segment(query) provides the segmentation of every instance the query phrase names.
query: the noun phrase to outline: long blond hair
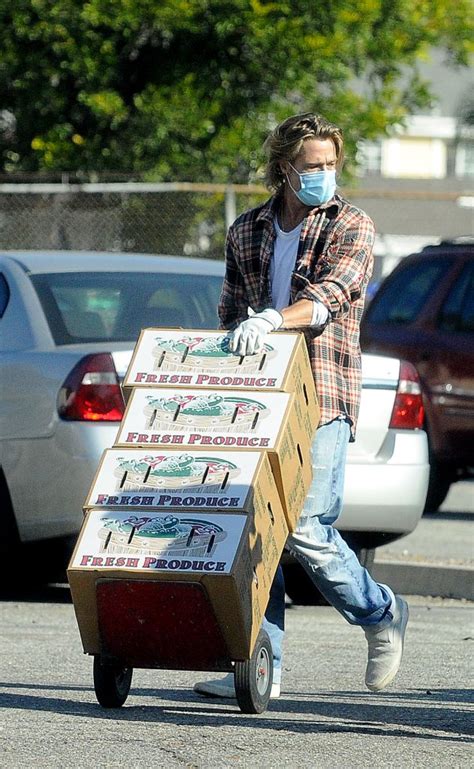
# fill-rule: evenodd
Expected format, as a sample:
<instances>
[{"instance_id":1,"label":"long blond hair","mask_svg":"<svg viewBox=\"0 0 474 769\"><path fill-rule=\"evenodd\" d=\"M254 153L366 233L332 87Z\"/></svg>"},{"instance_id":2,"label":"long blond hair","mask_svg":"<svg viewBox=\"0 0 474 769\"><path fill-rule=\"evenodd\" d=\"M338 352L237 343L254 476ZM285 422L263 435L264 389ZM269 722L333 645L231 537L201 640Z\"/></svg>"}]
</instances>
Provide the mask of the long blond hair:
<instances>
[{"instance_id":1,"label":"long blond hair","mask_svg":"<svg viewBox=\"0 0 474 769\"><path fill-rule=\"evenodd\" d=\"M274 128L265 141L264 148L267 157L267 161L264 174L264 181L270 190L277 191L284 182L284 175L281 169L281 161L287 161L292 162L300 152L304 141L308 139L329 139L334 142L336 153L336 166L339 171L343 165L344 155L344 143L341 129L321 116L311 113L305 113L289 117Z\"/></svg>"}]
</instances>

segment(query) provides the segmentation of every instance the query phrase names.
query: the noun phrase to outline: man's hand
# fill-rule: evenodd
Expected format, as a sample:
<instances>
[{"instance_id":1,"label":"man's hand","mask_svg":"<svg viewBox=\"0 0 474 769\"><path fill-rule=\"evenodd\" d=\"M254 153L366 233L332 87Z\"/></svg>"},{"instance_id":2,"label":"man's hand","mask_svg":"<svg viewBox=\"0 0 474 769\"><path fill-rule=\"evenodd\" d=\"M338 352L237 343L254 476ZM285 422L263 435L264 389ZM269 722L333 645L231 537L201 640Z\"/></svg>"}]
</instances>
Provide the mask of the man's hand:
<instances>
[{"instance_id":1,"label":"man's hand","mask_svg":"<svg viewBox=\"0 0 474 769\"><path fill-rule=\"evenodd\" d=\"M267 334L280 328L283 322L283 318L280 312L271 308L268 308L263 311L255 314L247 320L242 322L234 331L229 344L231 350L238 355L248 355L257 353L262 349L265 337Z\"/></svg>"}]
</instances>

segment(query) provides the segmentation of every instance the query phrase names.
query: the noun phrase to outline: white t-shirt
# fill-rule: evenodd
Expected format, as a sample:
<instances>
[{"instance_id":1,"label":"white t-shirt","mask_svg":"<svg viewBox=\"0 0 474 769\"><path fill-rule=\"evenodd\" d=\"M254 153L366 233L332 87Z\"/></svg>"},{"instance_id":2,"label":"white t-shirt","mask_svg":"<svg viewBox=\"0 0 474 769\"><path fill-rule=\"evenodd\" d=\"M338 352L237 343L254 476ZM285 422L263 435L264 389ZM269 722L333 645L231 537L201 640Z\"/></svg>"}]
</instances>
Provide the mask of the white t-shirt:
<instances>
[{"instance_id":1,"label":"white t-shirt","mask_svg":"<svg viewBox=\"0 0 474 769\"><path fill-rule=\"evenodd\" d=\"M279 225L276 217L274 217L274 224L276 235L273 254L271 260L269 269L273 309L280 310L290 305L290 295L291 279L297 256L299 240L303 222L288 232L283 231ZM318 301L314 301L311 326L322 326L328 319L329 311L325 305Z\"/></svg>"},{"instance_id":2,"label":"white t-shirt","mask_svg":"<svg viewBox=\"0 0 474 769\"><path fill-rule=\"evenodd\" d=\"M303 223L298 224L295 228L288 232L283 231L278 224L277 217L274 217L274 224L276 235L273 254L270 264L270 278L272 297L272 308L279 310L288 306L290 302L290 292L291 278L295 265L297 254L300 235Z\"/></svg>"}]
</instances>

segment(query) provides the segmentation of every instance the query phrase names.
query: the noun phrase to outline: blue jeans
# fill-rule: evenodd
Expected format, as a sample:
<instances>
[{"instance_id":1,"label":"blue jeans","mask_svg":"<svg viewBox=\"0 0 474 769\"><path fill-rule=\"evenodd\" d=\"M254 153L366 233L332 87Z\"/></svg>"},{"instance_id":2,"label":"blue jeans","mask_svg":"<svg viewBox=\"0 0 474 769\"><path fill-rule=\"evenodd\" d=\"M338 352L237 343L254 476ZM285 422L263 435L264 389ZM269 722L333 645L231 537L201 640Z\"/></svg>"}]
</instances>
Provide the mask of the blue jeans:
<instances>
[{"instance_id":1,"label":"blue jeans","mask_svg":"<svg viewBox=\"0 0 474 769\"><path fill-rule=\"evenodd\" d=\"M288 538L286 547L304 568L318 589L331 605L339 611L349 623L364 626L389 624L392 619L391 605L395 598L390 588L375 582L333 525L342 510L345 467L350 431L350 424L345 419L337 419L318 428L312 446L313 479L296 529ZM274 682L280 682L281 673L282 644L284 632L285 592L283 573L280 565L277 571L272 587L263 626L270 636L274 657Z\"/></svg>"}]
</instances>

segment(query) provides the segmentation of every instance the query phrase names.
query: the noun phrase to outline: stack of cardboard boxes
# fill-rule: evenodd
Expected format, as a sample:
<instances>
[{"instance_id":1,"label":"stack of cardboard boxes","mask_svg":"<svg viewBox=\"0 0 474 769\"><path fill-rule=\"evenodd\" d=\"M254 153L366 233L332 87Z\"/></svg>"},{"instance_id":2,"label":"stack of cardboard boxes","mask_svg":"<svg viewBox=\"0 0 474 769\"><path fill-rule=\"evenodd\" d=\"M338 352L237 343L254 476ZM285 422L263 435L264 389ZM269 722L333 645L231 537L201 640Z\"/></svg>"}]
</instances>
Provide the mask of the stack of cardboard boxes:
<instances>
[{"instance_id":1,"label":"stack of cardboard boxes","mask_svg":"<svg viewBox=\"0 0 474 769\"><path fill-rule=\"evenodd\" d=\"M231 660L250 657L266 608L270 588L288 533L295 528L311 478L310 445L320 416L305 341L301 334L273 333L261 354L237 357L228 350L228 337L221 331L146 329L142 331L123 383L127 406L114 446L105 452L85 503L86 518L67 573L85 652L97 655L103 649L96 587L106 579L161 583L201 583Z\"/></svg>"}]
</instances>

